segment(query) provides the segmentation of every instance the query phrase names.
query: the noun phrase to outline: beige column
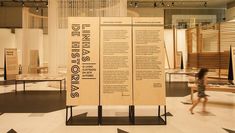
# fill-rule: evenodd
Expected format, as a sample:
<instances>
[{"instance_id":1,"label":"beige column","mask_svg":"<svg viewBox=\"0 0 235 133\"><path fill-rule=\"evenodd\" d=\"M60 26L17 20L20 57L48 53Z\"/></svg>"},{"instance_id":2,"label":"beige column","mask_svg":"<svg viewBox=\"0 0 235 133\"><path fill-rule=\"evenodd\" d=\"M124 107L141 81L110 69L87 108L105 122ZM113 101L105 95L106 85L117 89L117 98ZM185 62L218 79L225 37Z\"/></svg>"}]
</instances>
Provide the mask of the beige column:
<instances>
[{"instance_id":1,"label":"beige column","mask_svg":"<svg viewBox=\"0 0 235 133\"><path fill-rule=\"evenodd\" d=\"M56 74L58 69L58 58L60 54L58 51L57 40L58 21L58 4L57 0L49 0L48 3L48 46L49 44L48 49L49 52L48 57L49 55L48 61L49 73L52 74Z\"/></svg>"}]
</instances>

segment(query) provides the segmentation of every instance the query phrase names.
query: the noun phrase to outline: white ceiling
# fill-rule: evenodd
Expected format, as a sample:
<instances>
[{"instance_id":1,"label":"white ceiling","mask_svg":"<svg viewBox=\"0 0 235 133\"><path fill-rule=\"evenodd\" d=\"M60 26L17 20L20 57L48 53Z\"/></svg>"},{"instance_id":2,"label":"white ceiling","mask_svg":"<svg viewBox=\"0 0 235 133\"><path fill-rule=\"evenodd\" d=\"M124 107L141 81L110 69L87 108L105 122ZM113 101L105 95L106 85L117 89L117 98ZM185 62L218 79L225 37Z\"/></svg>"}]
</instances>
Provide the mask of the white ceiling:
<instances>
[{"instance_id":1,"label":"white ceiling","mask_svg":"<svg viewBox=\"0 0 235 133\"><path fill-rule=\"evenodd\" d=\"M226 8L227 3L234 1L235 1L235 0L163 0L164 1L183 1L181 2L187 1L207 1L207 7L210 8ZM145 2L156 2L154 1L158 2L161 2L162 0L127 0L130 1ZM190 4L192 5L189 6L188 3L186 7L194 7L197 8L202 6L191 2ZM183 5L179 5L182 7L183 7ZM188 2L184 2L186 3Z\"/></svg>"}]
</instances>

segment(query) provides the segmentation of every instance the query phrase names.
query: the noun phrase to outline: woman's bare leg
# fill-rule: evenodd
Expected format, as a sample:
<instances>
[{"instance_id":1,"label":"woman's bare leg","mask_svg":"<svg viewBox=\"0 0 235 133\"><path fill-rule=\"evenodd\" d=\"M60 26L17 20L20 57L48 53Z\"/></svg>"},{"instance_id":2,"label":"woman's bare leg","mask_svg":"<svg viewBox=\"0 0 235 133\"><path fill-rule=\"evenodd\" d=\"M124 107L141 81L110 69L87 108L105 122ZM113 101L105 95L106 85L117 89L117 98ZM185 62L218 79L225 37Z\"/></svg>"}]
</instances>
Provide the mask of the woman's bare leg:
<instances>
[{"instance_id":1,"label":"woman's bare leg","mask_svg":"<svg viewBox=\"0 0 235 133\"><path fill-rule=\"evenodd\" d=\"M201 98L198 98L193 104L191 108L189 109L192 115L193 113L194 115L193 110L197 105L200 101Z\"/></svg>"},{"instance_id":2,"label":"woman's bare leg","mask_svg":"<svg viewBox=\"0 0 235 133\"><path fill-rule=\"evenodd\" d=\"M206 104L208 100L208 99L209 98L205 97L203 102L203 106L202 111L205 112L206 112Z\"/></svg>"}]
</instances>

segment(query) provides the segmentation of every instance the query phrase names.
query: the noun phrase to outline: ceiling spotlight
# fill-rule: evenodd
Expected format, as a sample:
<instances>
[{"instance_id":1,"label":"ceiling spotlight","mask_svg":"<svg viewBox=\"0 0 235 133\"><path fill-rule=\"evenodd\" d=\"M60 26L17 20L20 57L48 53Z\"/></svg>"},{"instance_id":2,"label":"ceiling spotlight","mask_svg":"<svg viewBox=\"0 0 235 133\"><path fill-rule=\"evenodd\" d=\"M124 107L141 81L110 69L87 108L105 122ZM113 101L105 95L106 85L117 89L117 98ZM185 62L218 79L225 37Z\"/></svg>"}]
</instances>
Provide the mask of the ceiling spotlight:
<instances>
[{"instance_id":1,"label":"ceiling spotlight","mask_svg":"<svg viewBox=\"0 0 235 133\"><path fill-rule=\"evenodd\" d=\"M133 6L133 1L131 1L129 5L132 6Z\"/></svg>"},{"instance_id":2,"label":"ceiling spotlight","mask_svg":"<svg viewBox=\"0 0 235 133\"><path fill-rule=\"evenodd\" d=\"M22 1L22 5L24 8L25 4L24 1Z\"/></svg>"},{"instance_id":3,"label":"ceiling spotlight","mask_svg":"<svg viewBox=\"0 0 235 133\"><path fill-rule=\"evenodd\" d=\"M138 6L138 3L136 1L135 3L135 8L139 7Z\"/></svg>"},{"instance_id":4,"label":"ceiling spotlight","mask_svg":"<svg viewBox=\"0 0 235 133\"><path fill-rule=\"evenodd\" d=\"M204 5L204 7L207 7L207 2L205 2Z\"/></svg>"},{"instance_id":5,"label":"ceiling spotlight","mask_svg":"<svg viewBox=\"0 0 235 133\"><path fill-rule=\"evenodd\" d=\"M39 12L39 7L36 7L36 12Z\"/></svg>"},{"instance_id":6,"label":"ceiling spotlight","mask_svg":"<svg viewBox=\"0 0 235 133\"><path fill-rule=\"evenodd\" d=\"M154 8L158 7L157 6L157 3L155 1L154 3Z\"/></svg>"},{"instance_id":7,"label":"ceiling spotlight","mask_svg":"<svg viewBox=\"0 0 235 133\"><path fill-rule=\"evenodd\" d=\"M72 1L69 1L69 7L72 7Z\"/></svg>"}]
</instances>

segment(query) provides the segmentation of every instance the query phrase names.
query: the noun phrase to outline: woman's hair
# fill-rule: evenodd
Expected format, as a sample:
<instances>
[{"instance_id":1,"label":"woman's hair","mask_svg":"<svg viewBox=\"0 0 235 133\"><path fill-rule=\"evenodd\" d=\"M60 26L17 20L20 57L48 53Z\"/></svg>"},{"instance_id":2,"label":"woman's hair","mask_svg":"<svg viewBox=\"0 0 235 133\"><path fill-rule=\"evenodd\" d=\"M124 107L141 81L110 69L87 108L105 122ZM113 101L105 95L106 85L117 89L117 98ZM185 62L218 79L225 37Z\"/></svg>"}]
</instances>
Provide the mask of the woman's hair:
<instances>
[{"instance_id":1,"label":"woman's hair","mask_svg":"<svg viewBox=\"0 0 235 133\"><path fill-rule=\"evenodd\" d=\"M203 79L206 74L208 71L208 69L206 68L201 68L198 73L198 75L197 73L198 79Z\"/></svg>"}]
</instances>

